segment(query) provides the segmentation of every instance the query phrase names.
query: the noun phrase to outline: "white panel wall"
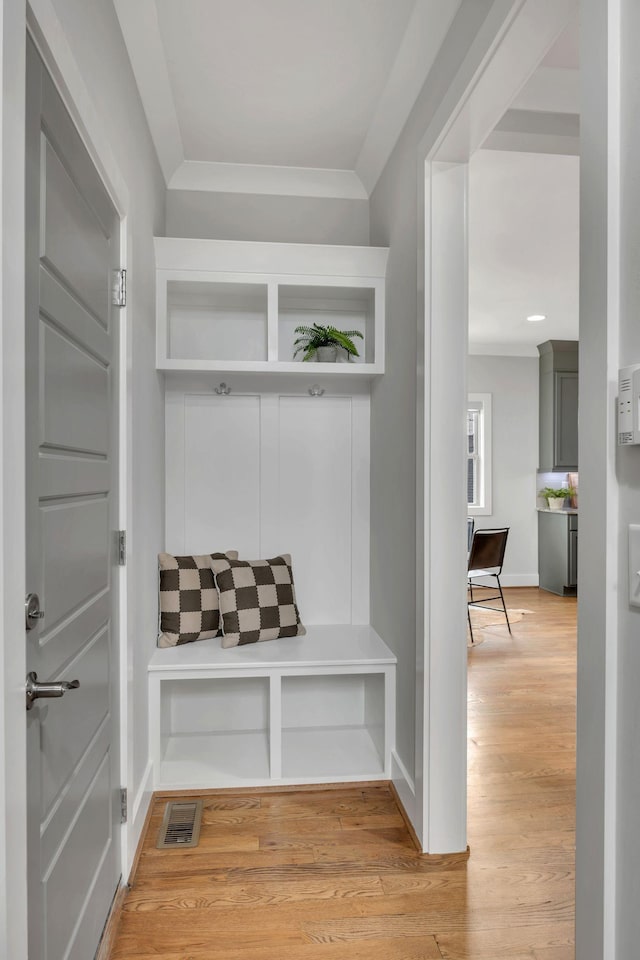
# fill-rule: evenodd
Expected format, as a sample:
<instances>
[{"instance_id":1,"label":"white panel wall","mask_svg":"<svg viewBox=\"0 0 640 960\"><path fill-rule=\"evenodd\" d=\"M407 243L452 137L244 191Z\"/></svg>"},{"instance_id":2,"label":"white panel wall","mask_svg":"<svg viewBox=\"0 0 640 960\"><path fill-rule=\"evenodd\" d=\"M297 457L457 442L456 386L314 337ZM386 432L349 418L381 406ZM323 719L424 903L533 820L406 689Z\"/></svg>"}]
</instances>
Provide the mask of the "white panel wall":
<instances>
[{"instance_id":1,"label":"white panel wall","mask_svg":"<svg viewBox=\"0 0 640 960\"><path fill-rule=\"evenodd\" d=\"M200 553L238 549L241 559L259 559L285 552L292 555L298 602L304 623L368 623L369 617L369 394L309 396L308 390L233 391L227 397L197 389L182 381L166 390L166 551L173 553Z\"/></svg>"},{"instance_id":2,"label":"white panel wall","mask_svg":"<svg viewBox=\"0 0 640 960\"><path fill-rule=\"evenodd\" d=\"M260 399L255 396L230 397L185 395L177 406L182 428L174 433L167 410L167 468L171 489L175 491L176 501L185 505L179 513L167 504L167 541L175 552L206 553L216 549L236 549L244 556L257 556L260 549ZM183 485L179 492L176 488L177 484Z\"/></svg>"},{"instance_id":3,"label":"white panel wall","mask_svg":"<svg viewBox=\"0 0 640 960\"><path fill-rule=\"evenodd\" d=\"M490 393L492 397L492 514L476 517L476 527L508 526L510 530L505 558L503 586L535 586L538 582L536 487L536 474L538 459L538 359L529 357L484 356L473 355L468 357L468 389L470 393Z\"/></svg>"},{"instance_id":4,"label":"white panel wall","mask_svg":"<svg viewBox=\"0 0 640 960\"><path fill-rule=\"evenodd\" d=\"M318 402L300 402L299 398L281 397L279 401L279 485L278 538L296 558L305 557L297 577L297 586L301 597L306 597L305 615L310 622L326 622L347 623L351 621L351 497L352 485L351 466L352 432L351 398L317 398ZM329 610L326 598L330 596L332 600Z\"/></svg>"}]
</instances>

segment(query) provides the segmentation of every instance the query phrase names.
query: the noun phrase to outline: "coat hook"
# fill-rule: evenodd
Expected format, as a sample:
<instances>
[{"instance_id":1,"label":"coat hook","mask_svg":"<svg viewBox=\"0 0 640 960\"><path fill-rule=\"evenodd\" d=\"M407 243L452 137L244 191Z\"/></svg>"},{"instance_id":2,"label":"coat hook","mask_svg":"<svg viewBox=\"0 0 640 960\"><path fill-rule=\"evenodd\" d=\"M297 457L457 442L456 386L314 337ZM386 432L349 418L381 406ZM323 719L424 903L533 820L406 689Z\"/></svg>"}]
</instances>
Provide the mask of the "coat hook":
<instances>
[{"instance_id":1,"label":"coat hook","mask_svg":"<svg viewBox=\"0 0 640 960\"><path fill-rule=\"evenodd\" d=\"M215 388L215 393L219 395L226 395L224 396L230 395L231 389L225 382L221 382L219 386Z\"/></svg>"},{"instance_id":2,"label":"coat hook","mask_svg":"<svg viewBox=\"0 0 640 960\"><path fill-rule=\"evenodd\" d=\"M313 397L319 397L325 394L325 389L321 387L317 384L314 384L308 391L309 395Z\"/></svg>"}]
</instances>

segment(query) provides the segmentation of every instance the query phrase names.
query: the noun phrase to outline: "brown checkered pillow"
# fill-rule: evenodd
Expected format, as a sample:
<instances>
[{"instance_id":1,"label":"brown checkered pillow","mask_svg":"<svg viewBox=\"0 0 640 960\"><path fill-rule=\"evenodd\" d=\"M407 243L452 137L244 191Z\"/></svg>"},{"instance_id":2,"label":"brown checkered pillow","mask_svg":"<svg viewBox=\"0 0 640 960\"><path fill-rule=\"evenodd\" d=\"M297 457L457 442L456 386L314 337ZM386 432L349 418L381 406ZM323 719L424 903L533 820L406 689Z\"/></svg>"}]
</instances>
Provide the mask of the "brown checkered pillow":
<instances>
[{"instance_id":1,"label":"brown checkered pillow","mask_svg":"<svg viewBox=\"0 0 640 960\"><path fill-rule=\"evenodd\" d=\"M211 563L219 596L223 648L285 637L304 635L306 631L301 623L295 597L295 592L290 555L286 554L268 560L248 561L213 559Z\"/></svg>"},{"instance_id":2,"label":"brown checkered pillow","mask_svg":"<svg viewBox=\"0 0 640 960\"><path fill-rule=\"evenodd\" d=\"M168 647L218 636L220 631L219 602L211 565L213 558L236 560L238 555L236 551L204 555L176 556L165 553L159 554L159 626L158 647Z\"/></svg>"}]
</instances>

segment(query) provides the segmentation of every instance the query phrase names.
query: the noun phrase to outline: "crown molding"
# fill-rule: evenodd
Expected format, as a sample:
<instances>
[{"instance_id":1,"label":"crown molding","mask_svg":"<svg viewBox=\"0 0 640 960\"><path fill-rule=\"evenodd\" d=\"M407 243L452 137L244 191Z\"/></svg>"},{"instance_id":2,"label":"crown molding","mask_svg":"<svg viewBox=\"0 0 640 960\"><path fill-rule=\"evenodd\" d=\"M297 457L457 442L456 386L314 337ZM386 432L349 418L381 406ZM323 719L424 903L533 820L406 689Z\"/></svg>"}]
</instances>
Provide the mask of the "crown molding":
<instances>
[{"instance_id":1,"label":"crown molding","mask_svg":"<svg viewBox=\"0 0 640 960\"><path fill-rule=\"evenodd\" d=\"M460 5L460 1L444 3L440 0L417 0L389 76L380 97L356 164L355 169L365 187L367 194L371 194L394 148L426 80L440 48Z\"/></svg>"},{"instance_id":2,"label":"crown molding","mask_svg":"<svg viewBox=\"0 0 640 960\"><path fill-rule=\"evenodd\" d=\"M513 110L538 111L551 113L580 114L580 71L572 69L551 67L539 67L532 75L511 104Z\"/></svg>"},{"instance_id":3,"label":"crown molding","mask_svg":"<svg viewBox=\"0 0 640 960\"><path fill-rule=\"evenodd\" d=\"M510 109L504 115L483 144L483 149L535 153L545 153L565 155L580 155L580 117L576 114L515 109Z\"/></svg>"},{"instance_id":4,"label":"crown molding","mask_svg":"<svg viewBox=\"0 0 640 960\"><path fill-rule=\"evenodd\" d=\"M510 342L496 343L469 342L468 347L468 355L487 356L522 357L533 357L538 358L539 354L536 346L531 344Z\"/></svg>"},{"instance_id":5,"label":"crown molding","mask_svg":"<svg viewBox=\"0 0 640 960\"><path fill-rule=\"evenodd\" d=\"M113 0L151 134L158 156L159 161L167 185L184 158L184 149L167 66L165 50L163 44L154 0Z\"/></svg>"},{"instance_id":6,"label":"crown molding","mask_svg":"<svg viewBox=\"0 0 640 960\"><path fill-rule=\"evenodd\" d=\"M359 177L354 171L329 169L215 162L183 161L174 172L168 183L169 189L177 190L327 198L366 200L368 195Z\"/></svg>"}]
</instances>

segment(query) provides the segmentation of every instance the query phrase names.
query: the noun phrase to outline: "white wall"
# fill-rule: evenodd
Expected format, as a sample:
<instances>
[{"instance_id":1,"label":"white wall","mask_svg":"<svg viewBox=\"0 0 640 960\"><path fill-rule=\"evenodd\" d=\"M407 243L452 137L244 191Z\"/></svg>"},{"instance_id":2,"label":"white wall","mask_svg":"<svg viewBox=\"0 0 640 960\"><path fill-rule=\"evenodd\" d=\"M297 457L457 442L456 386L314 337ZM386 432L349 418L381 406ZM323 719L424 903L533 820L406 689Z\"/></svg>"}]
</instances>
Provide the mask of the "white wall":
<instances>
[{"instance_id":1,"label":"white wall","mask_svg":"<svg viewBox=\"0 0 640 960\"><path fill-rule=\"evenodd\" d=\"M152 237L163 233L165 189L113 5L99 0L53 0L53 5L106 139L129 195L128 234L129 303L127 312L130 329L130 398L132 419L129 452L128 576L128 727L125 733L130 750L127 783L130 793L130 812L146 773L148 760L146 667L157 637L157 553L162 549L163 535L164 416L162 380L155 370L155 269ZM129 861L136 841L135 823L130 825ZM39 7L48 8L47 0L36 0L33 5L37 17Z\"/></svg>"},{"instance_id":2,"label":"white wall","mask_svg":"<svg viewBox=\"0 0 640 960\"><path fill-rule=\"evenodd\" d=\"M535 586L538 582L536 487L536 473L538 462L538 364L537 358L470 355L468 359L468 389L470 393L489 393L492 397L492 514L476 517L476 527L510 526L502 581L504 586Z\"/></svg>"},{"instance_id":3,"label":"white wall","mask_svg":"<svg viewBox=\"0 0 640 960\"><path fill-rule=\"evenodd\" d=\"M416 454L418 270L419 202L418 176L420 172L418 146L491 5L490 0L464 0L396 146L371 197L371 244L390 246L387 274L387 319L386 374L372 386L372 509L371 574L372 624L397 655L397 753L411 779L416 776L416 725L418 721L416 679Z\"/></svg>"},{"instance_id":4,"label":"white wall","mask_svg":"<svg viewBox=\"0 0 640 960\"><path fill-rule=\"evenodd\" d=\"M242 194L211 193L199 191L168 190L166 200L166 235L176 237L316 243L367 245L369 240L369 205L367 200L358 200Z\"/></svg>"}]
</instances>

